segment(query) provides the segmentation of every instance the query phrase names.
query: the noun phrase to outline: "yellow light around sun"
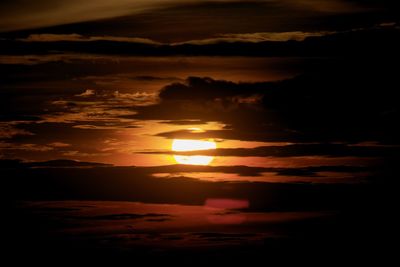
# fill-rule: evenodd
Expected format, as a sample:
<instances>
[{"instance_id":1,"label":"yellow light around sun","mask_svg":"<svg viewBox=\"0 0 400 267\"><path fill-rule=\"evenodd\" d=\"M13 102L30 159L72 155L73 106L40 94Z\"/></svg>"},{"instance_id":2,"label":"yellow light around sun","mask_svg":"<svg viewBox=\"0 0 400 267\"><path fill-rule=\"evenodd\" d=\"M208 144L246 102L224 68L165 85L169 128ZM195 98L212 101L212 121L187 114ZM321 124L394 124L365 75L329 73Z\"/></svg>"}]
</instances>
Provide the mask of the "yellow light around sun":
<instances>
[{"instance_id":1,"label":"yellow light around sun","mask_svg":"<svg viewBox=\"0 0 400 267\"><path fill-rule=\"evenodd\" d=\"M174 139L172 143L172 150L175 151L192 151L201 150L216 149L216 143L212 141L193 140L185 139Z\"/></svg>"},{"instance_id":2,"label":"yellow light around sun","mask_svg":"<svg viewBox=\"0 0 400 267\"><path fill-rule=\"evenodd\" d=\"M216 143L212 141L193 140L185 139L174 139L172 143L172 151L195 151L212 149L216 149ZM191 156L181 155L173 155L176 162L180 164L199 165L209 165L215 157L212 156L205 156L195 155Z\"/></svg>"}]
</instances>

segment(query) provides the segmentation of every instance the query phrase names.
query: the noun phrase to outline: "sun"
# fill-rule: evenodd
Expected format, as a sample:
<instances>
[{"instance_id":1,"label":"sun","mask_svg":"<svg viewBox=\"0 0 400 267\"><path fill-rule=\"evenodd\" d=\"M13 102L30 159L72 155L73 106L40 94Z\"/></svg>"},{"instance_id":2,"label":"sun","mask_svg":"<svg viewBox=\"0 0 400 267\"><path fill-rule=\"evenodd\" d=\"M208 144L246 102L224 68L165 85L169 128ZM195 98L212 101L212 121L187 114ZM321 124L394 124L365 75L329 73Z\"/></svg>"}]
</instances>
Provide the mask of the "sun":
<instances>
[{"instance_id":1,"label":"sun","mask_svg":"<svg viewBox=\"0 0 400 267\"><path fill-rule=\"evenodd\" d=\"M216 149L216 143L213 141L194 140L186 139L174 139L172 143L172 151L178 151L176 152L187 151L198 151L203 150ZM173 155L176 162L180 164L199 165L209 165L215 157L212 156L208 156L192 155L188 156L184 155Z\"/></svg>"},{"instance_id":2,"label":"sun","mask_svg":"<svg viewBox=\"0 0 400 267\"><path fill-rule=\"evenodd\" d=\"M212 141L195 140L183 139L174 139L172 143L172 150L175 151L192 151L201 150L216 149L216 143Z\"/></svg>"}]
</instances>

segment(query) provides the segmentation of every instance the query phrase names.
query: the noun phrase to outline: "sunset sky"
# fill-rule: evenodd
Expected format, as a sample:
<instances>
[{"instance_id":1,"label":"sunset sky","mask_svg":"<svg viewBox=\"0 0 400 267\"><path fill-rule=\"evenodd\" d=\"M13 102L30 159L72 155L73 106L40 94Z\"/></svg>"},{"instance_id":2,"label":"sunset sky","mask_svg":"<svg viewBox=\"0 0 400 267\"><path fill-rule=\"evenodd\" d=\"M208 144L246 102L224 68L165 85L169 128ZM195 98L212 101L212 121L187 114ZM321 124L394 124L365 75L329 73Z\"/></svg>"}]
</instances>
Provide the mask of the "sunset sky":
<instances>
[{"instance_id":1,"label":"sunset sky","mask_svg":"<svg viewBox=\"0 0 400 267\"><path fill-rule=\"evenodd\" d=\"M298 242L307 244L305 248L316 249L314 242L324 242L333 248L343 240L349 240L342 252L353 245L363 251L376 251L373 244L387 241L377 231L371 230L368 243L362 232L372 228L387 229L388 211L392 208L392 191L400 153L399 101L397 95L399 86L400 8L394 1L362 0L136 0L69 0L4 0L0 5L0 165L7 190L6 199L11 200L17 227L28 220L31 226L21 232L13 232L13 239L25 244L20 253L29 253L31 247L52 251L58 255L79 243L75 251L78 256L87 248L91 252L106 251L110 254L143 250L155 256L171 247L174 255L196 255L205 248L212 256L217 248L226 259L232 257L231 248L260 258L266 250L279 251L280 245L292 251ZM187 245L191 251L180 251Z\"/></svg>"}]
</instances>

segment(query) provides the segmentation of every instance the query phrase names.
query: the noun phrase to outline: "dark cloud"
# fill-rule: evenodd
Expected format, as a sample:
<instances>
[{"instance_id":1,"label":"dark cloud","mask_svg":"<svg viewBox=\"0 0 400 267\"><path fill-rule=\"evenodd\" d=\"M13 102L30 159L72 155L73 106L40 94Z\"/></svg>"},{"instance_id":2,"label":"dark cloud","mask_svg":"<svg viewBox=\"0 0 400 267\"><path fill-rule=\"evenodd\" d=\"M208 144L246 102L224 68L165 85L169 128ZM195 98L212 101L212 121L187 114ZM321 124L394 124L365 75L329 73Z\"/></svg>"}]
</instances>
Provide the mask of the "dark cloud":
<instances>
[{"instance_id":1,"label":"dark cloud","mask_svg":"<svg viewBox=\"0 0 400 267\"><path fill-rule=\"evenodd\" d=\"M219 242L234 241L238 241L243 242L254 236L253 234L239 233L231 233L211 232L202 232L200 233L193 233L193 235L199 238L207 240L213 242Z\"/></svg>"},{"instance_id":2,"label":"dark cloud","mask_svg":"<svg viewBox=\"0 0 400 267\"><path fill-rule=\"evenodd\" d=\"M147 223L148 228L126 225L126 221L84 221L76 222L58 214L47 213L40 216L24 211L27 206L31 211L49 206L69 206L68 200L55 202L40 202L34 207L31 202L25 202L22 207L15 209L19 215L11 222L15 225L9 228L16 232L13 237L19 245L19 252L25 255L34 255L44 250L51 253L46 259L51 258L51 262L60 257L65 257L64 261L72 263L78 259L95 263L114 262L122 263L130 259L152 263L157 263L161 260L165 262L191 262L195 259L202 264L207 262L222 263L253 260L258 262L268 256L268 262L291 263L286 257L289 252L297 263L303 260L309 262L308 252L312 251L324 259L328 257L335 256L333 261L349 260L348 251L352 252L350 258L362 262L370 259L370 253L384 255L390 246L384 243L380 233L389 234L390 232L381 220L370 214L379 215L375 208L368 211L335 213L331 212L266 212L262 213L244 212L235 215L249 218L240 224L207 223L201 211L199 215L192 211L200 211L205 208L198 206L192 206L174 205L174 213L178 218L173 222L181 228L172 227L167 230L160 224ZM120 206L121 202L80 201L80 203L96 205L95 209L104 214L113 207ZM161 209L162 205L140 204L140 208ZM132 210L138 203L123 204L120 210ZM217 221L216 217L229 218L229 215L223 216L209 215ZM83 215L91 214L89 209L79 212ZM196 225L188 224L196 218ZM369 229L368 237L364 233ZM22 242L26 237L27 241Z\"/></svg>"},{"instance_id":3,"label":"dark cloud","mask_svg":"<svg viewBox=\"0 0 400 267\"><path fill-rule=\"evenodd\" d=\"M288 157L311 156L349 157L347 156L364 157L398 157L400 147L396 146L379 146L332 144L292 144L294 145L278 146L267 146L252 148L219 148L211 150L173 152L169 151L142 152L145 153L162 153L182 155L201 155L224 156L255 157Z\"/></svg>"},{"instance_id":4,"label":"dark cloud","mask_svg":"<svg viewBox=\"0 0 400 267\"><path fill-rule=\"evenodd\" d=\"M315 166L294 168L282 167L259 167L237 166L207 166L185 165L167 165L163 166L141 167L123 167L130 171L148 175L159 173L168 173L172 174L187 173L224 173L237 174L241 176L260 176L264 173L284 173L289 174L290 172L295 173L307 173L313 176L319 172L355 173L360 172L370 171L374 169L373 167L357 166L346 165L340 166L336 165L328 166ZM107 164L92 162L86 162L70 160L55 160L39 162L26 162L19 160L8 160L4 159L0 161L0 167L3 168L18 169L35 168L39 167L44 168L68 168L91 167L112 167L112 164ZM114 170L118 170L117 166Z\"/></svg>"},{"instance_id":5,"label":"dark cloud","mask_svg":"<svg viewBox=\"0 0 400 267\"><path fill-rule=\"evenodd\" d=\"M22 166L31 167L69 167L67 168L76 167L93 167L110 166L110 164L99 163L91 162L84 162L69 160L53 160L49 161L41 162L21 163Z\"/></svg>"},{"instance_id":6,"label":"dark cloud","mask_svg":"<svg viewBox=\"0 0 400 267\"><path fill-rule=\"evenodd\" d=\"M294 32L247 32L240 34L232 34L220 39L206 39L175 44L159 44L138 38L98 37L89 36L76 38L54 35L32 35L25 40L4 39L0 41L3 48L0 53L4 55L23 55L46 54L52 51L58 51L78 53L116 55L166 56L175 55L181 55L194 56L198 55L243 56L326 56L349 55L362 55L374 47L374 55L387 55L396 51L399 44L399 29L394 22L392 26L376 25L363 28L355 28L342 31L335 31L323 33L319 32L310 33L300 32L301 38L289 38ZM282 39L278 36L289 36ZM265 36L276 36L266 38Z\"/></svg>"},{"instance_id":7,"label":"dark cloud","mask_svg":"<svg viewBox=\"0 0 400 267\"><path fill-rule=\"evenodd\" d=\"M32 90L17 90L2 88L0 95L1 98L0 103L0 121L6 121L10 122L15 121L32 121L32 122L40 120L41 115L46 113L45 109L47 105L47 103L50 99L64 96L68 93L64 92L58 92L58 94L50 91L45 90L41 90L40 92Z\"/></svg>"},{"instance_id":8,"label":"dark cloud","mask_svg":"<svg viewBox=\"0 0 400 267\"><path fill-rule=\"evenodd\" d=\"M2 74L0 78L1 99L4 103L1 108L11 107L15 108L32 108L36 105L10 105L20 98L20 102L27 101L35 97L38 104L41 96L46 97L46 94L55 98L60 98L81 93L87 89L125 93L141 92L154 93L169 83L183 81L186 77L196 74L200 74L233 81L255 81L275 80L290 77L298 72L307 64L303 59L281 58L207 57L144 57L78 54L57 54L49 53L45 55L0 55L0 70Z\"/></svg>"},{"instance_id":9,"label":"dark cloud","mask_svg":"<svg viewBox=\"0 0 400 267\"><path fill-rule=\"evenodd\" d=\"M237 97L237 96L246 97L252 96L260 93L262 88L267 84L264 83L256 84L248 83L238 84L226 81L219 81L208 78L189 77L186 82L186 84L176 83L166 86L160 91L159 96L161 99L166 101L171 100L191 100L191 99L203 101Z\"/></svg>"},{"instance_id":10,"label":"dark cloud","mask_svg":"<svg viewBox=\"0 0 400 267\"><path fill-rule=\"evenodd\" d=\"M175 81L180 80L180 78L174 77L162 77L148 76L145 75L141 76L137 76L133 77L133 79L141 81L171 81Z\"/></svg>"},{"instance_id":11,"label":"dark cloud","mask_svg":"<svg viewBox=\"0 0 400 267\"><path fill-rule=\"evenodd\" d=\"M207 78L189 78L185 84L179 83L165 87L160 93L161 102L156 105L140 108L134 117L138 119L188 120L193 119L200 119L212 121L220 121L228 125L223 130L213 130L203 133L194 133L184 130L167 133L160 133L160 136L171 138L214 138L248 140L300 142L339 141L356 143L366 141L374 141L386 143L398 143L399 129L396 122L400 116L396 99L396 89L399 83L396 72L390 65L395 62L397 57L392 62L371 56L366 58L359 57L331 60L300 76L278 82L260 83L234 83L226 81L218 81Z\"/></svg>"},{"instance_id":12,"label":"dark cloud","mask_svg":"<svg viewBox=\"0 0 400 267\"><path fill-rule=\"evenodd\" d=\"M75 219L96 220L134 220L150 218L158 218L164 220L168 220L168 217L172 217L168 214L147 213L145 214L125 213L121 213L123 214L110 214L102 215L87 217L81 217L83 216L77 217L71 217Z\"/></svg>"},{"instance_id":13,"label":"dark cloud","mask_svg":"<svg viewBox=\"0 0 400 267\"><path fill-rule=\"evenodd\" d=\"M41 167L48 168L53 168L51 167L61 168L90 167L104 167L108 166L109 167L113 165L109 164L100 163L92 162L86 162L71 160L61 159L57 160L43 161L25 161L18 159L0 159L0 167L4 169L15 169L22 168L20 169L31 168Z\"/></svg>"},{"instance_id":14,"label":"dark cloud","mask_svg":"<svg viewBox=\"0 0 400 267\"><path fill-rule=\"evenodd\" d=\"M33 34L25 38L19 39L19 41L28 42L61 42L65 41L70 42L86 42L101 41L122 42L140 43L152 45L160 45L160 43L155 42L148 39L141 38L125 37L103 36L93 36L87 37L77 34Z\"/></svg>"},{"instance_id":15,"label":"dark cloud","mask_svg":"<svg viewBox=\"0 0 400 267\"><path fill-rule=\"evenodd\" d=\"M156 105L145 107L139 109L139 114L133 117L140 119L171 119L180 121L191 120L203 120L214 121L229 117L240 108L240 113L252 114L256 114L257 110L253 110L254 104L261 100L259 97L263 91L270 83L237 83L225 81L220 81L209 78L189 77L185 83L176 83L166 86L160 91L159 96L161 103Z\"/></svg>"},{"instance_id":16,"label":"dark cloud","mask_svg":"<svg viewBox=\"0 0 400 267\"><path fill-rule=\"evenodd\" d=\"M87 162L89 156L106 155L107 153L98 149L98 144L103 142L109 138L110 134L116 130L109 128L105 129L102 127L93 129L93 127L72 127L76 124L62 123L56 122L54 123L26 123L18 125L18 128L9 134L10 136L1 143L1 152L3 157L8 158L21 158L28 159L36 153L40 160L47 160L57 158L65 158L74 159L80 156L85 156ZM61 141L69 146L56 144ZM86 136L82 139L77 137ZM30 129L30 132L23 129ZM53 134L57 131L57 135Z\"/></svg>"},{"instance_id":17,"label":"dark cloud","mask_svg":"<svg viewBox=\"0 0 400 267\"><path fill-rule=\"evenodd\" d=\"M213 182L203 181L191 178L179 177L165 179L153 177L153 173L196 172L223 172L239 173L243 170L247 171L246 175L257 172L278 172L279 176L286 175L305 175L314 179L324 179L315 174L315 172L329 171L358 172L363 170L359 168L342 166L324 166L312 168L252 168L243 166L219 167L197 166L171 166L149 167L109 167L73 168L58 167L24 168L20 163L13 165L6 161L2 170L7 178L3 182L6 189L6 197L10 199L37 199L60 200L64 199L77 200L113 200L176 204L203 205L208 198L248 199L252 209L267 210L317 210L321 207L343 207L348 199L354 199L354 194L360 194L360 190L369 190L380 185L375 182L364 187L349 185L339 182L331 185L317 184L280 183L262 182ZM341 194L341 200L336 199L337 194ZM385 174L376 174L382 178Z\"/></svg>"},{"instance_id":18,"label":"dark cloud","mask_svg":"<svg viewBox=\"0 0 400 267\"><path fill-rule=\"evenodd\" d=\"M166 124L183 125L187 125L199 124L203 124L207 123L201 120L169 120L167 121L163 121L161 122Z\"/></svg>"}]
</instances>

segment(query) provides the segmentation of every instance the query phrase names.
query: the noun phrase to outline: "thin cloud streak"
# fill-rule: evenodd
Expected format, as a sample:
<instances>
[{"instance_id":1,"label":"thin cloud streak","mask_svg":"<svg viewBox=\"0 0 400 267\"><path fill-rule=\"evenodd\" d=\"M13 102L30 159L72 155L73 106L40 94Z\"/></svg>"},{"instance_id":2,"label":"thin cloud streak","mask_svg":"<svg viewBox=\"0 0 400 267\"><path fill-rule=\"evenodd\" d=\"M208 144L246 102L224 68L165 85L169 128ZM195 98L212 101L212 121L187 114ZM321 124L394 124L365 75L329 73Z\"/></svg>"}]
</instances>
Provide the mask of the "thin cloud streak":
<instances>
[{"instance_id":1,"label":"thin cloud streak","mask_svg":"<svg viewBox=\"0 0 400 267\"><path fill-rule=\"evenodd\" d=\"M303 41L309 37L318 37L333 34L337 32L331 31L322 31L310 32L294 31L292 32L267 32L247 33L243 33L237 34L231 33L221 34L213 38L198 40L194 40L171 44L174 45L190 44L197 45L205 45L222 43L247 42L251 43L266 42L274 42L297 41Z\"/></svg>"},{"instance_id":2,"label":"thin cloud streak","mask_svg":"<svg viewBox=\"0 0 400 267\"><path fill-rule=\"evenodd\" d=\"M149 39L143 38L129 37L107 36L85 36L78 34L31 34L26 38L18 39L19 41L28 42L58 42L62 41L75 42L83 42L102 41L121 42L136 43L140 43L154 45L161 45L161 43Z\"/></svg>"}]
</instances>

